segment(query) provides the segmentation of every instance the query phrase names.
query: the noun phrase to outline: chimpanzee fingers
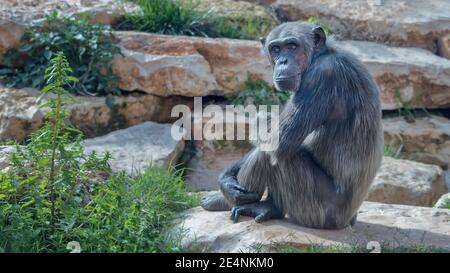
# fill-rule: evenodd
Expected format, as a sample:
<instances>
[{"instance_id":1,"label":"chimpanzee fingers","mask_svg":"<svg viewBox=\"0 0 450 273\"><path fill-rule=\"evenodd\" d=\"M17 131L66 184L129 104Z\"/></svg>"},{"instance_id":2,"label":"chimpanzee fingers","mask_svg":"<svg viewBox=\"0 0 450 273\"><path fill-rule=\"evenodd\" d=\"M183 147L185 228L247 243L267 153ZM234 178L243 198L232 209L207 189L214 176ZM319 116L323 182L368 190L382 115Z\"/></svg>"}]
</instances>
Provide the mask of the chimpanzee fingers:
<instances>
[{"instance_id":1,"label":"chimpanzee fingers","mask_svg":"<svg viewBox=\"0 0 450 273\"><path fill-rule=\"evenodd\" d=\"M248 190L243 187L239 184L236 184L232 186L233 189L239 191L243 193L248 193Z\"/></svg>"},{"instance_id":2,"label":"chimpanzee fingers","mask_svg":"<svg viewBox=\"0 0 450 273\"><path fill-rule=\"evenodd\" d=\"M254 203L260 201L261 198L259 194L255 193L250 193L250 192L248 193L241 193L236 196L236 200L235 201L238 206L246 204Z\"/></svg>"}]
</instances>

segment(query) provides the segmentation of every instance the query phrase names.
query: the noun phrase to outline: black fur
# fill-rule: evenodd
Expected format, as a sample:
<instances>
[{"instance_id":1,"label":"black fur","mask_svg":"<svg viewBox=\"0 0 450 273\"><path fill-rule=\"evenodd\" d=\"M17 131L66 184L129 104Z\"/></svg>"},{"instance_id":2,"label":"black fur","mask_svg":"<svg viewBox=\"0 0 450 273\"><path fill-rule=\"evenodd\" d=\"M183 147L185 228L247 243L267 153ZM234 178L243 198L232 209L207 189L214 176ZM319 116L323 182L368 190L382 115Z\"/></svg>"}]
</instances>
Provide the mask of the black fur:
<instances>
[{"instance_id":1,"label":"black fur","mask_svg":"<svg viewBox=\"0 0 450 273\"><path fill-rule=\"evenodd\" d=\"M240 214L255 217L259 221L280 217L287 215L300 225L311 227L333 229L344 227L355 222L357 211L364 199L380 165L383 151L383 137L381 127L381 108L378 88L364 65L351 54L335 48L326 38L322 29L303 23L285 23L274 29L265 40L265 50L273 66L277 79L284 79L282 85L287 87L298 86L280 115L280 128L273 134L279 134L279 144L270 152L261 151L257 145L253 150L219 178L220 188L223 196L217 193L206 196L201 203L204 209L227 210L233 207L232 218L236 221ZM290 45L286 48L283 42L291 38L299 42L299 48ZM260 197L267 186L270 199L260 202ZM290 77L299 71L297 79ZM281 48L267 48L275 44Z\"/></svg>"}]
</instances>

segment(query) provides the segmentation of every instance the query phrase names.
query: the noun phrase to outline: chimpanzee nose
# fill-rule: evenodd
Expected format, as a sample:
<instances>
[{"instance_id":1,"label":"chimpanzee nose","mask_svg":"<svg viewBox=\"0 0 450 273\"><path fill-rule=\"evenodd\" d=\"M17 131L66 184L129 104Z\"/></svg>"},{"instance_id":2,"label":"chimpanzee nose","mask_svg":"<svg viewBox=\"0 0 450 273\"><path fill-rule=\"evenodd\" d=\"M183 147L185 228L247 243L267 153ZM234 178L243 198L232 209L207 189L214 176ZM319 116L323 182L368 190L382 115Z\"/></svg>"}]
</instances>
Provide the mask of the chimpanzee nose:
<instances>
[{"instance_id":1,"label":"chimpanzee nose","mask_svg":"<svg viewBox=\"0 0 450 273\"><path fill-rule=\"evenodd\" d=\"M279 64L286 65L288 61L287 58L283 57L281 57L278 62Z\"/></svg>"}]
</instances>

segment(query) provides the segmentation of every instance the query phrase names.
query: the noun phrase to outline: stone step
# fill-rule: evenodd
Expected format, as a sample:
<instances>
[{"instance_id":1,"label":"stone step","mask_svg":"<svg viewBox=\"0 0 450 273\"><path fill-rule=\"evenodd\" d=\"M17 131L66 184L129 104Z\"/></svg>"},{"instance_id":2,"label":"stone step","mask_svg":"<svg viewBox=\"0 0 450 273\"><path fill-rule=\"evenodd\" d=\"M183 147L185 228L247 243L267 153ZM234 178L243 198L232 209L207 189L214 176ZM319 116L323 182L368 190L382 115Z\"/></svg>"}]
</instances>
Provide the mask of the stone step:
<instances>
[{"instance_id":1,"label":"stone step","mask_svg":"<svg viewBox=\"0 0 450 273\"><path fill-rule=\"evenodd\" d=\"M366 248L368 242L375 241L382 245L387 245L391 247L418 247L422 246L441 249L450 251L450 210L446 209L428 208L400 205L392 205L373 202L364 202L359 211L357 223L351 229L350 227L340 230L323 230L307 228L290 223L288 219L274 220L259 224L249 217L242 217L235 225L230 219L230 212L210 212L198 207L186 211L178 220L177 224L174 228L175 233L183 231L182 244L185 248L201 249L206 252L236 252L257 250L266 251L276 251L273 246L280 245L286 245L301 248L312 246L362 247Z\"/></svg>"},{"instance_id":2,"label":"stone step","mask_svg":"<svg viewBox=\"0 0 450 273\"><path fill-rule=\"evenodd\" d=\"M443 170L438 166L400 159L395 159L391 157L383 157L382 164L369 191L367 200L372 201L393 204L400 204L418 206L433 206L438 199L444 194L448 192L444 177Z\"/></svg>"},{"instance_id":3,"label":"stone step","mask_svg":"<svg viewBox=\"0 0 450 273\"><path fill-rule=\"evenodd\" d=\"M432 115L428 117L418 117L413 119L413 122L408 122L402 117L389 118L383 119L383 125L385 144L393 154L399 152L402 158L408 159L425 163L438 165L447 170L450 164L450 121L446 118Z\"/></svg>"},{"instance_id":4,"label":"stone step","mask_svg":"<svg viewBox=\"0 0 450 273\"><path fill-rule=\"evenodd\" d=\"M131 175L138 174L151 165L161 166L175 165L183 151L185 144L183 140L176 140L172 138L171 133L172 124L164 124L153 122L145 122L138 125L135 125L125 129L117 130L101 137L91 138L84 140L84 147L86 155L90 154L91 152L95 151L97 155L103 155L107 152L110 152L112 157L109 162L113 172L124 171ZM11 156L14 151L14 146L10 145L0 145L0 172L10 166Z\"/></svg>"},{"instance_id":5,"label":"stone step","mask_svg":"<svg viewBox=\"0 0 450 273\"><path fill-rule=\"evenodd\" d=\"M150 121L124 129L115 131L104 136L85 140L84 143L86 153L90 153L93 151L100 155L110 151L112 157L110 164L113 171L124 171L130 174L135 174L139 173L152 164L156 166L167 166L170 164L175 164L184 149L184 140L174 140L171 135L172 124L162 124L151 122Z\"/></svg>"},{"instance_id":6,"label":"stone step","mask_svg":"<svg viewBox=\"0 0 450 273\"><path fill-rule=\"evenodd\" d=\"M184 96L229 95L236 94L245 87L245 82L249 76L262 79L270 83L272 82L271 70L268 60L263 54L259 42L227 39L217 39L177 36L169 36L132 32L116 32L120 46L125 56L116 58L113 66L115 73L121 77L120 88L130 91L137 90L161 96L179 95ZM397 48L369 42L351 41L336 42L337 46L352 52L364 62L380 87L382 93L383 109L387 110L402 107L415 107L438 108L450 106L450 60L439 57L423 49L411 48Z\"/></svg>"},{"instance_id":7,"label":"stone step","mask_svg":"<svg viewBox=\"0 0 450 273\"><path fill-rule=\"evenodd\" d=\"M450 57L450 12L450 2L446 0L423 1L419 0L369 0L365 1L341 0L328 1L324 0L279 0L275 1L267 1L278 17L282 21L288 21L305 20L312 16L328 27L341 38L346 39L373 41L397 46L416 47L423 48L440 55Z\"/></svg>"},{"instance_id":8,"label":"stone step","mask_svg":"<svg viewBox=\"0 0 450 273\"><path fill-rule=\"evenodd\" d=\"M76 102L68 104L69 118L73 125L83 131L86 137L93 137L105 134L114 130L124 128L147 121L168 122L172 121L171 114L171 110L174 105L183 104L192 107L193 102L189 99L181 97L176 97L164 98L147 94L134 96L134 95L115 97L108 107L105 97L73 96ZM21 141L31 133L37 130L43 123L45 110L38 107L47 100L40 91L32 88L17 89L9 88L0 88L0 141L5 141L11 139Z\"/></svg>"}]
</instances>

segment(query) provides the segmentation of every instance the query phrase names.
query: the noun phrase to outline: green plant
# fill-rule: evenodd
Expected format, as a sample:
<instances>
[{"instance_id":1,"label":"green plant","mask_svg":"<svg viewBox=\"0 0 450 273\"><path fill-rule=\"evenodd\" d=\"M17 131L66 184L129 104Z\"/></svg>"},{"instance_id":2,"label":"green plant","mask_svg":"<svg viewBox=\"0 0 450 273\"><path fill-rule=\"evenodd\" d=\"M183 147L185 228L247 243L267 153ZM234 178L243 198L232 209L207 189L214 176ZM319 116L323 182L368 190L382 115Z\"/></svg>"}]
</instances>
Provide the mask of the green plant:
<instances>
[{"instance_id":1,"label":"green plant","mask_svg":"<svg viewBox=\"0 0 450 273\"><path fill-rule=\"evenodd\" d=\"M314 25L321 26L327 35L329 35L333 34L331 30L327 24L322 22L318 19L314 17L308 17L307 22Z\"/></svg>"},{"instance_id":2,"label":"green plant","mask_svg":"<svg viewBox=\"0 0 450 273\"><path fill-rule=\"evenodd\" d=\"M413 101L411 100L407 101L403 99L399 91L397 90L395 93L395 97L398 102L400 103L400 107L398 109L398 115L403 116L407 122L413 122L416 115L415 111L413 108Z\"/></svg>"},{"instance_id":3,"label":"green plant","mask_svg":"<svg viewBox=\"0 0 450 273\"><path fill-rule=\"evenodd\" d=\"M227 2L214 0L167 0L163 1L157 0L135 0L134 2L139 6L139 10L126 14L124 19L117 28L127 30L136 30L155 33L174 35L181 35L211 37L222 37L242 39L258 39L268 33L276 24L275 20L260 10L258 14L249 14L251 11L234 10L227 12ZM211 5L219 9L210 8Z\"/></svg>"},{"instance_id":4,"label":"green plant","mask_svg":"<svg viewBox=\"0 0 450 273\"><path fill-rule=\"evenodd\" d=\"M282 92L276 91L266 82L262 80L253 80L249 78L245 84L245 89L239 92L238 96L232 96L226 97L235 105L247 105L252 104L257 106L260 105L284 104L288 100L290 96L290 92Z\"/></svg>"},{"instance_id":5,"label":"green plant","mask_svg":"<svg viewBox=\"0 0 450 273\"><path fill-rule=\"evenodd\" d=\"M126 14L124 20L118 25L119 29L131 30L136 30L155 33L175 35L203 36L207 36L205 30L208 29L211 23L210 14L207 12L201 11L197 9L198 3L191 0L167 0L163 1L159 0L137 0L133 2L136 2L140 8L139 10Z\"/></svg>"},{"instance_id":6,"label":"green plant","mask_svg":"<svg viewBox=\"0 0 450 273\"><path fill-rule=\"evenodd\" d=\"M450 209L450 200L448 200L444 206L445 208Z\"/></svg>"},{"instance_id":7,"label":"green plant","mask_svg":"<svg viewBox=\"0 0 450 273\"><path fill-rule=\"evenodd\" d=\"M403 143L398 144L400 145L396 145L393 143L388 143L390 144L385 144L384 149L384 156L392 157L395 158L399 158L401 157L401 153L403 149L404 146Z\"/></svg>"},{"instance_id":8,"label":"green plant","mask_svg":"<svg viewBox=\"0 0 450 273\"><path fill-rule=\"evenodd\" d=\"M112 173L108 163L109 154L99 157L95 153L85 154L81 141L83 136L78 130L70 127L66 121L67 115L65 104L69 99L64 95L69 92L64 88L68 82L76 82L76 79L68 75L71 71L64 55L60 52L53 57L45 77L47 84L43 91L54 94L45 106L49 108L45 125L37 132L31 136L29 143L23 146L16 145L9 169L0 173L0 252L67 252L66 245L73 240L79 242L82 252L137 252L178 251L178 242L166 234L172 217L177 212L197 204L198 198L188 195L184 187L181 172L176 172L171 168L161 168L150 166L145 172L133 177L129 176L122 172Z\"/></svg>"},{"instance_id":9,"label":"green plant","mask_svg":"<svg viewBox=\"0 0 450 273\"><path fill-rule=\"evenodd\" d=\"M22 47L8 51L5 57L5 62L11 66L0 69L0 81L8 87L31 87L42 88L45 83L44 74L47 63L57 52L62 50L73 68L73 75L77 77L79 81L71 83L71 91L83 95L121 94L117 86L118 77L113 74L111 62L114 56L121 54L119 48L112 43L114 39L109 26L90 24L87 19L87 15L76 18L59 18L57 14L53 13L42 22L34 24L27 29L24 38L26 42ZM17 63L17 60L24 60L24 63Z\"/></svg>"}]
</instances>

